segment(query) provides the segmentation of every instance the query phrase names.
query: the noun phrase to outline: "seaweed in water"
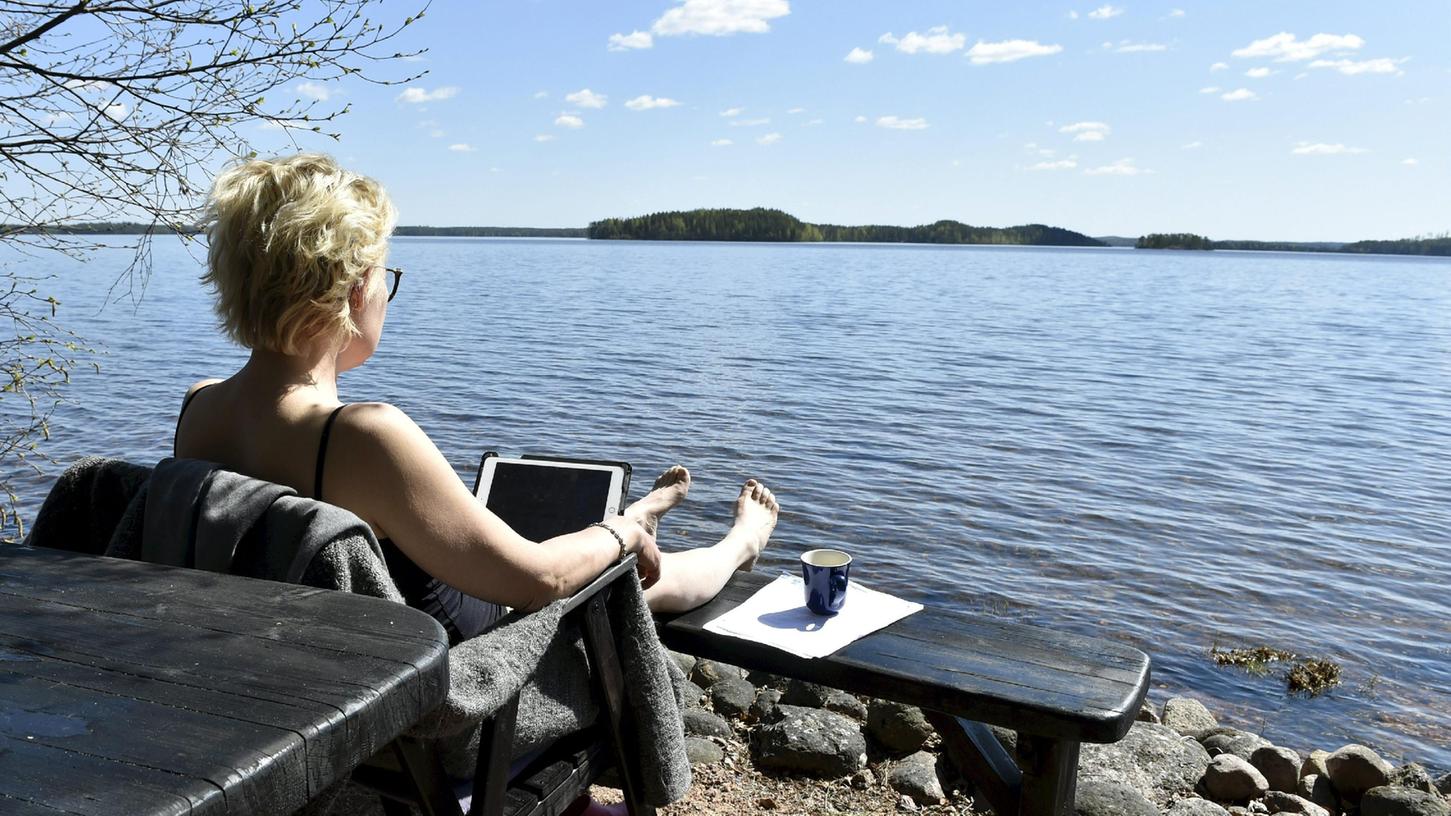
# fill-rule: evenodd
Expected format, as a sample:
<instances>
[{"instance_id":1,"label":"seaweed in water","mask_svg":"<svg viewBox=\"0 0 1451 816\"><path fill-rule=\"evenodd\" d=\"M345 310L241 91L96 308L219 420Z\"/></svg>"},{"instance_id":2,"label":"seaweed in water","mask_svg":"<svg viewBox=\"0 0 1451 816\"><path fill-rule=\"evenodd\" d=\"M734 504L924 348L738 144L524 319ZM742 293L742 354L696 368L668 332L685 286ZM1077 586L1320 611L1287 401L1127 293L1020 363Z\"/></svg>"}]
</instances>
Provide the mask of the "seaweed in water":
<instances>
[{"instance_id":1,"label":"seaweed in water","mask_svg":"<svg viewBox=\"0 0 1451 816\"><path fill-rule=\"evenodd\" d=\"M1269 673L1269 664L1273 662L1293 660L1297 656L1290 652L1261 645L1252 648L1220 649L1216 646L1211 647L1210 653L1217 664L1239 668L1256 675L1264 675Z\"/></svg>"},{"instance_id":2,"label":"seaweed in water","mask_svg":"<svg viewBox=\"0 0 1451 816\"><path fill-rule=\"evenodd\" d=\"M1341 667L1335 662L1324 659L1309 659L1301 662L1291 668L1286 679L1288 688L1291 693L1301 693L1312 697L1318 695L1340 683Z\"/></svg>"},{"instance_id":3,"label":"seaweed in water","mask_svg":"<svg viewBox=\"0 0 1451 816\"><path fill-rule=\"evenodd\" d=\"M1341 683L1341 667L1331 660L1315 658L1301 658L1293 653L1263 645L1249 648L1221 649L1216 646L1211 647L1210 653L1217 664L1238 668L1257 676L1265 676L1271 672L1270 663L1297 661L1287 672L1284 679L1289 693L1314 697Z\"/></svg>"}]
</instances>

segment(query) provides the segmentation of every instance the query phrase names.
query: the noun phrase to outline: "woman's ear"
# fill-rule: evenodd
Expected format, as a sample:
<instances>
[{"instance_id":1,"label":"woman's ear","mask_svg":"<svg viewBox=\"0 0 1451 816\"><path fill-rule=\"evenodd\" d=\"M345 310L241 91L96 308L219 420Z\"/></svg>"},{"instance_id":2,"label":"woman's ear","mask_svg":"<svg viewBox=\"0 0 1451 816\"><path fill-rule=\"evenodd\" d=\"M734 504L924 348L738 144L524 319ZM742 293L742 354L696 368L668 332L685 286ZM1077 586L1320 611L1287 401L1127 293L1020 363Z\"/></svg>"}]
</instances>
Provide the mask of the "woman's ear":
<instances>
[{"instance_id":1,"label":"woman's ear","mask_svg":"<svg viewBox=\"0 0 1451 816\"><path fill-rule=\"evenodd\" d=\"M350 290L349 297L349 304L352 311L361 311L365 305L366 299L366 276L363 281L353 285Z\"/></svg>"}]
</instances>

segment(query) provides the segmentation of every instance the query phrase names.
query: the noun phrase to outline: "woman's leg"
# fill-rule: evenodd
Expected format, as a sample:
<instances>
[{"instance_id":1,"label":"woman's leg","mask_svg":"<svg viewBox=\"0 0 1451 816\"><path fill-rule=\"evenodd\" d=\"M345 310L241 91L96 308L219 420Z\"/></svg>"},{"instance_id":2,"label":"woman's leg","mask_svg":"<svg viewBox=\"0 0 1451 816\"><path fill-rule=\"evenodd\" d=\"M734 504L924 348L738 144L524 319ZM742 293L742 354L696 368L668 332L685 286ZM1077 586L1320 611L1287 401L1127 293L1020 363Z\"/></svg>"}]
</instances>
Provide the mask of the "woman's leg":
<instances>
[{"instance_id":1,"label":"woman's leg","mask_svg":"<svg viewBox=\"0 0 1451 816\"><path fill-rule=\"evenodd\" d=\"M753 478L744 484L735 504L735 521L727 535L716 545L675 552L662 552L660 577L657 583L645 591L645 598L652 612L684 612L704 604L716 595L738 569L749 570L768 541L777 519L779 507L771 491Z\"/></svg>"}]
</instances>

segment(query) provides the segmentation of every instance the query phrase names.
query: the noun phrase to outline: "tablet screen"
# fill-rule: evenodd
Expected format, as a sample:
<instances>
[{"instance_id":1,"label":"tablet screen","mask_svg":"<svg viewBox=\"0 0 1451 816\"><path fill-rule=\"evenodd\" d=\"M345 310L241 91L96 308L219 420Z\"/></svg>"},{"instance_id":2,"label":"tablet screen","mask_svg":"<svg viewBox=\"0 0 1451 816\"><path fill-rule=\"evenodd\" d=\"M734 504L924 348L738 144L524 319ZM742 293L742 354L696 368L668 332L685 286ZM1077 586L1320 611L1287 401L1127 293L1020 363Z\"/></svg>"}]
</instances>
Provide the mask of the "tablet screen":
<instances>
[{"instance_id":1,"label":"tablet screen","mask_svg":"<svg viewBox=\"0 0 1451 816\"><path fill-rule=\"evenodd\" d=\"M611 495L612 487L619 489L615 471L604 469L552 466L505 460L493 460L492 477L488 484L485 504L514 530L531 541L542 541L556 536L579 531L592 523L601 521L614 503Z\"/></svg>"}]
</instances>

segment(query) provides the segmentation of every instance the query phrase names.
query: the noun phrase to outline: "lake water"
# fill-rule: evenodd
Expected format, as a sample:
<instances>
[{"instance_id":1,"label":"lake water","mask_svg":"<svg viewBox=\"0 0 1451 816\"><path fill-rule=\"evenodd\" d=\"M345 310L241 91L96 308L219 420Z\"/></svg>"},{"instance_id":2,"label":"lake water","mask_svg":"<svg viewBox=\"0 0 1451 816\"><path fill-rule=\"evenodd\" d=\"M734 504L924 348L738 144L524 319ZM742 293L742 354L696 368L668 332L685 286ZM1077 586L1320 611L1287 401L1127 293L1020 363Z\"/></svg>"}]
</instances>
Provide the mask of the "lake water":
<instances>
[{"instance_id":1,"label":"lake water","mask_svg":"<svg viewBox=\"0 0 1451 816\"><path fill-rule=\"evenodd\" d=\"M803 549L834 545L855 553L854 579L918 600L1127 641L1154 656L1153 700L1188 691L1226 720L1301 750L1364 741L1392 756L1451 768L1451 262L1440 260L1295 254L922 246L707 244L465 239L396 239L391 260L407 270L376 358L342 380L343 399L392 401L418 420L468 482L484 449L631 460L639 496L657 470L679 461L696 479L688 505L665 522L663 547L708 544L725 529L738 483L755 475L773 486L785 510L761 570L788 569ZM140 302L100 303L129 255L112 249L83 264L47 256L18 264L51 275L63 322L105 348L101 372L78 371L45 450L64 464L88 453L152 462L168 454L177 406L190 382L232 372L245 358L216 333L196 260L168 238L155 244L155 273ZM1257 677L1213 665L1210 647L1265 644L1342 662L1344 684L1318 699L1288 697L1279 676ZM41 501L53 474L14 477L28 514Z\"/></svg>"}]
</instances>

